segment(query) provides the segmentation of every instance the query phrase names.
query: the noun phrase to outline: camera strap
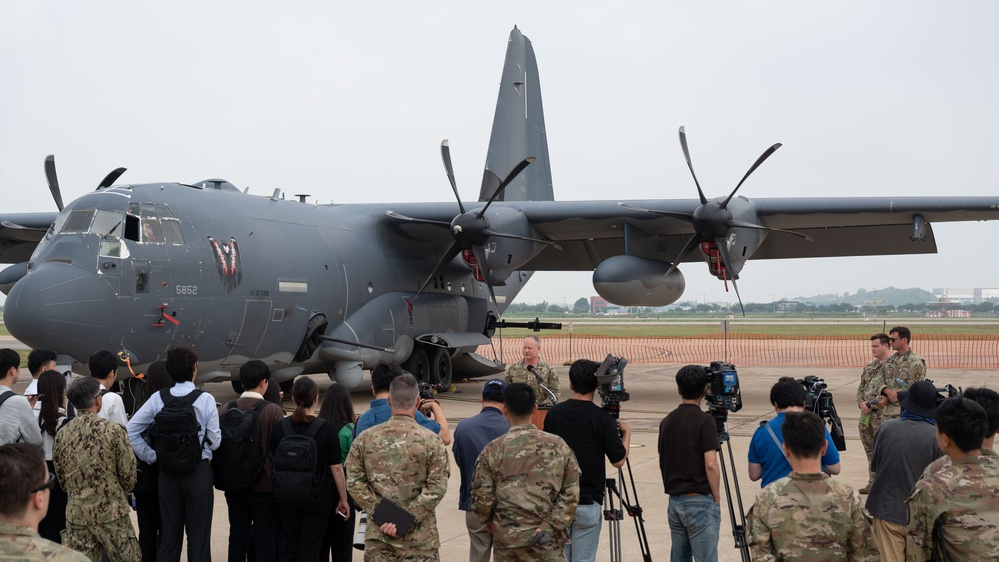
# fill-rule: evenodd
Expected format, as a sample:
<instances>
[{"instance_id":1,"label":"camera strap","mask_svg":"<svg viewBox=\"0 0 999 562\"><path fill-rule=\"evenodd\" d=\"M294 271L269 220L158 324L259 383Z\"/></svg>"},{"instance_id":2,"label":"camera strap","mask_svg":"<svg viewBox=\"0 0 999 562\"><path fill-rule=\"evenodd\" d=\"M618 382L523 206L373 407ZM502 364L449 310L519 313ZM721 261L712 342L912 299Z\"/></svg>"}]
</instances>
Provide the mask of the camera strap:
<instances>
[{"instance_id":1,"label":"camera strap","mask_svg":"<svg viewBox=\"0 0 999 562\"><path fill-rule=\"evenodd\" d=\"M778 448L778 450L782 450L782 443L777 436L773 430L771 425L773 421L766 423L766 428L769 434Z\"/></svg>"}]
</instances>

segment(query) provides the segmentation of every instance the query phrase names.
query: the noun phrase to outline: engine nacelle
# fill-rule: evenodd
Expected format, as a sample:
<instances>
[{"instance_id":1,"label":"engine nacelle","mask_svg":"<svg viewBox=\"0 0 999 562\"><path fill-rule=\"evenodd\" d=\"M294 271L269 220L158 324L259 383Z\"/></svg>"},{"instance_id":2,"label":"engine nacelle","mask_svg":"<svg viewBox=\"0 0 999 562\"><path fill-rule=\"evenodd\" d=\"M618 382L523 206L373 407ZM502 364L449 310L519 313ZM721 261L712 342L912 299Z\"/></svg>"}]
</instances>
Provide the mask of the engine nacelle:
<instances>
[{"instance_id":1,"label":"engine nacelle","mask_svg":"<svg viewBox=\"0 0 999 562\"><path fill-rule=\"evenodd\" d=\"M685 281L681 272L676 268L664 281L663 276L671 266L668 262L647 259L634 256L620 255L610 258L600 263L595 269L593 275L593 285L598 294L607 301L620 306L664 306L676 302L682 295L685 289Z\"/></svg>"}]
</instances>

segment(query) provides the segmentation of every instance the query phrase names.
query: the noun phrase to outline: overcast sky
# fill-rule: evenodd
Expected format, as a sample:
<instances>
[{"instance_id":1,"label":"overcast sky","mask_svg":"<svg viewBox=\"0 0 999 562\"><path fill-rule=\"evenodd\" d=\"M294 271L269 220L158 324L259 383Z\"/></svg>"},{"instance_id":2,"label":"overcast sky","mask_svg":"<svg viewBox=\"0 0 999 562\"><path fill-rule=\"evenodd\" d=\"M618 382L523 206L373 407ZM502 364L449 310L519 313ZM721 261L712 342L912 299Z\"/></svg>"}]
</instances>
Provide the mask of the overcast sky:
<instances>
[{"instance_id":1,"label":"overcast sky","mask_svg":"<svg viewBox=\"0 0 999 562\"><path fill-rule=\"evenodd\" d=\"M66 202L91 190L115 166L130 168L120 182L193 181L220 176L255 193L308 193L324 202L450 201L451 193L438 156L440 139L448 138L463 199L477 196L508 34L515 24L533 41L539 63L556 199L691 198L697 195L677 142L677 127L685 124L696 171L708 197L727 194L758 155L774 141L785 144L739 191L744 196L997 195L999 151L999 1L665 2L516 1L492 2L47 2L6 0L0 4L0 176L5 212L54 211L41 168L45 154L55 153ZM742 270L740 288L745 301L888 287L996 287L999 283L995 244L999 223L937 224L938 256L752 261ZM563 302L594 294L589 273L539 273L518 300ZM734 300L701 263L685 264L688 300Z\"/></svg>"}]
</instances>

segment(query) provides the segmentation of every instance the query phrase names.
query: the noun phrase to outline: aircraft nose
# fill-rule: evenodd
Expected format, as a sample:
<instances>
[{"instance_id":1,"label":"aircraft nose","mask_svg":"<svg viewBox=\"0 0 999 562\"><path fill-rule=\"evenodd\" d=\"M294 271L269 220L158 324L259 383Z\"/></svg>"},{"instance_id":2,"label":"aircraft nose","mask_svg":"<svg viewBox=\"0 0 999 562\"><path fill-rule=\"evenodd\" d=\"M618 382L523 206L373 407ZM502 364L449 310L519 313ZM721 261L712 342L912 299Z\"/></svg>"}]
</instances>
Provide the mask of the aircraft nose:
<instances>
[{"instance_id":1,"label":"aircraft nose","mask_svg":"<svg viewBox=\"0 0 999 562\"><path fill-rule=\"evenodd\" d=\"M110 286L95 274L74 265L56 262L43 263L19 280L11 290L4 305L4 321L12 336L29 347L49 349L84 360L97 349L100 342L108 336L111 323L114 293Z\"/></svg>"}]
</instances>

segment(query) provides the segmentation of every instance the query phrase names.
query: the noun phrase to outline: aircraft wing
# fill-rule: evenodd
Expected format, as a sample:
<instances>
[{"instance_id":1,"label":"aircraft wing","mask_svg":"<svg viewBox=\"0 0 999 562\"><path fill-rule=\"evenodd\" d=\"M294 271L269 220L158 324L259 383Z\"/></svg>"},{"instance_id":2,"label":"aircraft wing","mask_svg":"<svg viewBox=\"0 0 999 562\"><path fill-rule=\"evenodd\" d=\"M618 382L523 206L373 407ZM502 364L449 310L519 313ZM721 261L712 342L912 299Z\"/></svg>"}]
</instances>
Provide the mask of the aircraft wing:
<instances>
[{"instance_id":1,"label":"aircraft wing","mask_svg":"<svg viewBox=\"0 0 999 562\"><path fill-rule=\"evenodd\" d=\"M27 261L30 257L38 243L44 236L50 226L55 220L59 213L53 212L0 214L0 263L14 263Z\"/></svg>"}]
</instances>

